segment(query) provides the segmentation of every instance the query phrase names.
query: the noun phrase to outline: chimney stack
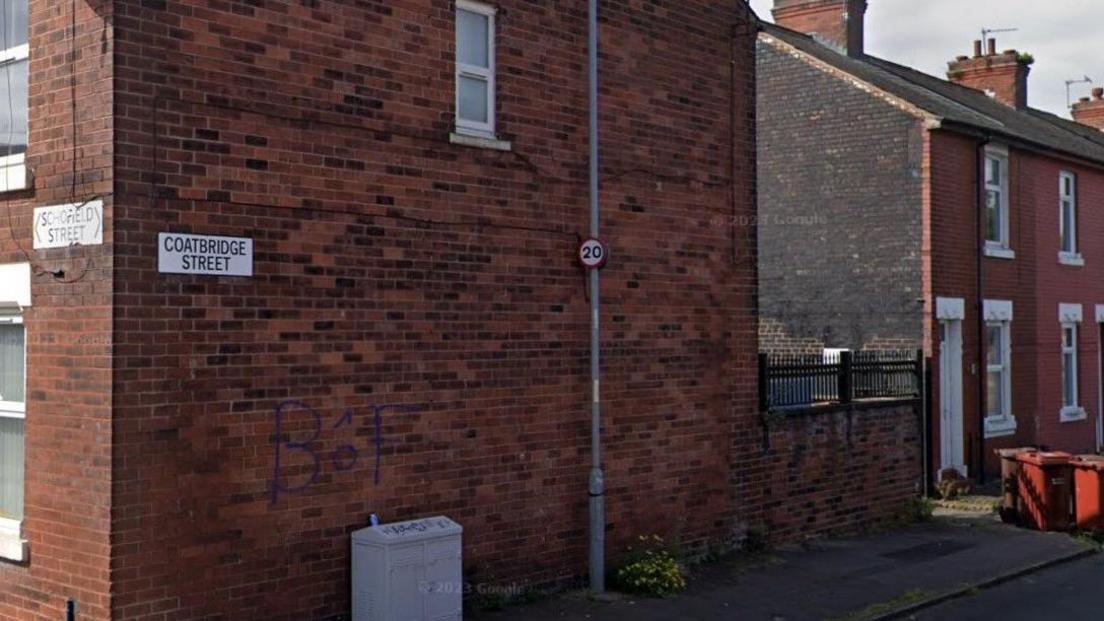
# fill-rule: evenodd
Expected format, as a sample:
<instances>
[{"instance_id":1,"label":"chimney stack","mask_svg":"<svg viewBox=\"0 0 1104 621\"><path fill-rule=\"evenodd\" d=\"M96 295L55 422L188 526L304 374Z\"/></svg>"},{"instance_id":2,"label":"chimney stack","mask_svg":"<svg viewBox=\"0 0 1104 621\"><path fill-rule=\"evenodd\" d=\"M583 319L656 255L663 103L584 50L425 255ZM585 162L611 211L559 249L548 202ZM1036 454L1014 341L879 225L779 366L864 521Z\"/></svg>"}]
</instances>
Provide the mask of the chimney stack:
<instances>
[{"instance_id":1,"label":"chimney stack","mask_svg":"<svg viewBox=\"0 0 1104 621\"><path fill-rule=\"evenodd\" d=\"M974 41L974 54L972 58L959 57L949 63L948 76L951 81L957 84L985 92L1006 105L1017 108L1026 108L1028 101L1028 87L1027 83L1031 64L1035 61L1030 55L1018 53L1015 49L998 53L995 39L989 38L983 55L982 50L983 41L978 40Z\"/></svg>"},{"instance_id":2,"label":"chimney stack","mask_svg":"<svg viewBox=\"0 0 1104 621\"><path fill-rule=\"evenodd\" d=\"M829 45L850 56L862 56L864 52L864 22L867 5L867 0L775 0L773 14L776 23L781 26L810 35L822 43Z\"/></svg>"},{"instance_id":3,"label":"chimney stack","mask_svg":"<svg viewBox=\"0 0 1104 621\"><path fill-rule=\"evenodd\" d=\"M1092 90L1092 98L1087 97L1083 98L1078 102L1073 104L1071 111L1074 120L1079 123L1104 131L1104 88L1097 87Z\"/></svg>"}]
</instances>

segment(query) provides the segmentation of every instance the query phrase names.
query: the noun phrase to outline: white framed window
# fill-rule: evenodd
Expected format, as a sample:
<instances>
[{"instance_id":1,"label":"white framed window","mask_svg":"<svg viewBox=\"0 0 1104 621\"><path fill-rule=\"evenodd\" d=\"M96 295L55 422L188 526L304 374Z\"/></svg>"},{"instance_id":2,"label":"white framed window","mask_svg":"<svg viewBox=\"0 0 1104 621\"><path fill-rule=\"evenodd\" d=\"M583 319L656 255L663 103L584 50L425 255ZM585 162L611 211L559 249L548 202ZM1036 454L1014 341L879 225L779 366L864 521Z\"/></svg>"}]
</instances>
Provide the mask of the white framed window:
<instances>
[{"instance_id":1,"label":"white framed window","mask_svg":"<svg viewBox=\"0 0 1104 621\"><path fill-rule=\"evenodd\" d=\"M1009 237L1009 190L1008 165L1009 159L1007 149L996 145L986 146L984 161L985 213L985 225L986 255L1001 258L1014 258L1014 254L1010 248Z\"/></svg>"},{"instance_id":2,"label":"white framed window","mask_svg":"<svg viewBox=\"0 0 1104 621\"><path fill-rule=\"evenodd\" d=\"M1078 253L1077 240L1077 180L1075 174L1064 171L1059 174L1059 260L1062 264L1079 266L1084 264L1083 257Z\"/></svg>"},{"instance_id":3,"label":"white framed window","mask_svg":"<svg viewBox=\"0 0 1104 621\"><path fill-rule=\"evenodd\" d=\"M7 113L0 113L0 192L25 189L28 184L25 161L25 155L28 141L29 101L29 83L28 0L4 0L0 5L0 102L10 102L10 106L5 106Z\"/></svg>"},{"instance_id":4,"label":"white framed window","mask_svg":"<svg viewBox=\"0 0 1104 621\"><path fill-rule=\"evenodd\" d=\"M985 435L989 438L1015 434L1016 428L1016 420L1012 411L1011 339L1012 301L985 300L984 305L984 313L986 321L986 363L987 381Z\"/></svg>"},{"instance_id":5,"label":"white framed window","mask_svg":"<svg viewBox=\"0 0 1104 621\"><path fill-rule=\"evenodd\" d=\"M25 455L26 383L26 335L23 318L23 309L30 306L30 270L28 264L0 265L0 557L21 562L26 556L26 545L20 536L23 517Z\"/></svg>"},{"instance_id":6,"label":"white framed window","mask_svg":"<svg viewBox=\"0 0 1104 621\"><path fill-rule=\"evenodd\" d=\"M1060 421L1065 422L1078 421L1086 419L1086 413L1079 401L1079 371L1078 346L1079 326L1083 318L1082 306L1078 304L1059 304L1059 319L1061 331L1060 343L1061 347L1061 384L1062 406L1060 412Z\"/></svg>"},{"instance_id":7,"label":"white framed window","mask_svg":"<svg viewBox=\"0 0 1104 621\"><path fill-rule=\"evenodd\" d=\"M1077 349L1077 337L1078 327L1076 323L1062 323L1062 397L1063 415L1067 410L1078 408L1078 372Z\"/></svg>"},{"instance_id":8,"label":"white framed window","mask_svg":"<svg viewBox=\"0 0 1104 621\"><path fill-rule=\"evenodd\" d=\"M468 0L456 0L456 133L495 139L495 24L496 8Z\"/></svg>"}]
</instances>

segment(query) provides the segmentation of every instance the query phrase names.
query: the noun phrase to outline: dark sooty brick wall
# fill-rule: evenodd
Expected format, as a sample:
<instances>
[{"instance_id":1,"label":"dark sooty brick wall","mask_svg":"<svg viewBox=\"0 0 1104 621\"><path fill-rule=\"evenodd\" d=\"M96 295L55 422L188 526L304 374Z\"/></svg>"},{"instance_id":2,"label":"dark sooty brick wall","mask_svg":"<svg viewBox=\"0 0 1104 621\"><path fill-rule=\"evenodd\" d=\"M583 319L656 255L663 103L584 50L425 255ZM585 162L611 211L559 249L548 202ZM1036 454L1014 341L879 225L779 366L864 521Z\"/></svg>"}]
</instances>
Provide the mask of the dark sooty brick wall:
<instances>
[{"instance_id":1,"label":"dark sooty brick wall","mask_svg":"<svg viewBox=\"0 0 1104 621\"><path fill-rule=\"evenodd\" d=\"M920 345L922 323L921 250L922 126L916 118L837 73L831 73L762 39L758 46L758 157L761 347L768 351L807 351L814 346L855 348L914 348Z\"/></svg>"}]
</instances>

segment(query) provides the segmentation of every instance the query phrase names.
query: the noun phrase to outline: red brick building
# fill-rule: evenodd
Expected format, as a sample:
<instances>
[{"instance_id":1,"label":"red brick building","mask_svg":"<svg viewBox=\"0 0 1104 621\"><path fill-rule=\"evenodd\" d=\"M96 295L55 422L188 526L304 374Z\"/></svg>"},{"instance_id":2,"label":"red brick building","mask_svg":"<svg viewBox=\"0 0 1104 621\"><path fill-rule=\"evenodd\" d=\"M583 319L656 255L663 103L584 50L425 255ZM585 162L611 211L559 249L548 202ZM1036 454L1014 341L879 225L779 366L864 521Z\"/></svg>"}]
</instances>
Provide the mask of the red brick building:
<instances>
[{"instance_id":1,"label":"red brick building","mask_svg":"<svg viewBox=\"0 0 1104 621\"><path fill-rule=\"evenodd\" d=\"M349 535L375 513L387 521L444 513L464 525L466 579L475 584L557 583L585 573L589 453L588 300L575 249L587 226L586 3L388 1L8 1L0 59L9 96L0 226L0 619L60 619L73 601L81 619L337 619L348 612ZM736 481L732 465L762 437L755 395L755 228L742 225L754 215L754 16L741 0L602 4L602 226L615 257L603 271L604 402L610 556L641 534L677 536L688 549L733 543L755 511L741 507L762 474L748 467Z\"/></svg>"},{"instance_id":2,"label":"red brick building","mask_svg":"<svg viewBox=\"0 0 1104 621\"><path fill-rule=\"evenodd\" d=\"M951 467L973 477L982 463L994 469L993 448L1033 444L1075 452L1096 451L1100 445L1102 325L1104 321L1104 256L1092 241L1104 237L1104 219L1092 206L1104 199L1104 133L1029 107L1027 83L1032 57L1011 50L999 53L995 41L976 42L972 54L949 63L948 82L866 54L862 48L865 1L777 0L774 25L766 27L759 41L759 160L762 347L782 351L919 347L930 357L929 476ZM1095 101L1082 101L1074 112L1088 123L1098 109Z\"/></svg>"}]
</instances>

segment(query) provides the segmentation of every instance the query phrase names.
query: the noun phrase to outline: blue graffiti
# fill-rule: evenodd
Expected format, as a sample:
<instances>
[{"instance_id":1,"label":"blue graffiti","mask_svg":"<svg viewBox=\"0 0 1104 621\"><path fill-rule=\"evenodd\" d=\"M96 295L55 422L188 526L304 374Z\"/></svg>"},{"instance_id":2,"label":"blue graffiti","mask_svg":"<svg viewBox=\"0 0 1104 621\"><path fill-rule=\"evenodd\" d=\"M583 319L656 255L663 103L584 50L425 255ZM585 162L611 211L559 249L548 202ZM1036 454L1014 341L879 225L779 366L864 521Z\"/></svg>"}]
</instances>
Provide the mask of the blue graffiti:
<instances>
[{"instance_id":1,"label":"blue graffiti","mask_svg":"<svg viewBox=\"0 0 1104 621\"><path fill-rule=\"evenodd\" d=\"M325 460L313 446L321 439L323 428L323 417L318 411L301 401L289 400L277 405L273 413L275 432L273 436L274 453L271 489L271 503L275 505L282 494L293 494L302 492L316 484L323 473ZM374 438L372 443L374 450L374 485L379 486L381 481L383 439L383 416L385 412L410 413L417 411L413 405L377 405L371 407L373 418ZM340 444L327 457L335 472L346 472L352 470L360 460L360 451L353 444ZM285 423L288 414L297 411L306 412L312 422L308 438L301 440L284 439ZM298 485L290 485L283 482L284 457L294 454L307 458L307 479ZM356 415L353 410L347 409L332 427L333 431L354 427Z\"/></svg>"}]
</instances>

